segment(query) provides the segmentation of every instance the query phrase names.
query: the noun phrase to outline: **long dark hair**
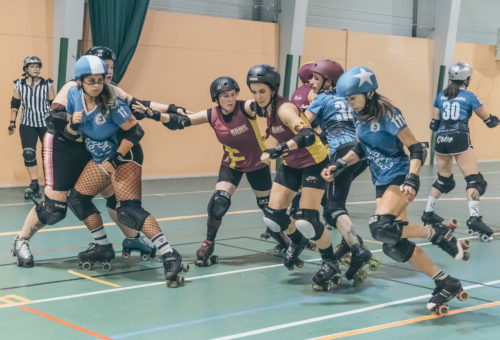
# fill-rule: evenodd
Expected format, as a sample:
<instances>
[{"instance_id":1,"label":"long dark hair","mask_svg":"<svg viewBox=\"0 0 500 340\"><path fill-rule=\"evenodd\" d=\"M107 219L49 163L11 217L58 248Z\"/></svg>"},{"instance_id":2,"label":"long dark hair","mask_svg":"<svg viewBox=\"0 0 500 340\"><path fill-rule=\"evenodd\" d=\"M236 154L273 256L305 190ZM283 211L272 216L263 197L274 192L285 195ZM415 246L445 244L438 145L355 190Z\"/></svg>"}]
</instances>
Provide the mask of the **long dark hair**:
<instances>
[{"instance_id":1,"label":"long dark hair","mask_svg":"<svg viewBox=\"0 0 500 340\"><path fill-rule=\"evenodd\" d=\"M388 98L376 92L372 92L371 95L368 92L366 95L366 104L364 109L358 113L357 112L357 116L361 121L370 123L379 122L384 115L389 111L392 115L395 111L394 106Z\"/></svg>"},{"instance_id":2,"label":"long dark hair","mask_svg":"<svg viewBox=\"0 0 500 340\"><path fill-rule=\"evenodd\" d=\"M110 110L117 106L116 95L114 89L108 84L104 83L102 92L95 98L96 105L100 106L102 111L106 117L110 114ZM83 89L83 79L81 79L81 83L78 87Z\"/></svg>"},{"instance_id":3,"label":"long dark hair","mask_svg":"<svg viewBox=\"0 0 500 340\"><path fill-rule=\"evenodd\" d=\"M274 93L271 98L271 112L267 120L266 137L265 135L266 140L271 134L272 130L272 125L276 122L277 110L277 105L278 97L277 93ZM261 109L257 104L257 106L260 111ZM264 114L265 116L265 111Z\"/></svg>"},{"instance_id":4,"label":"long dark hair","mask_svg":"<svg viewBox=\"0 0 500 340\"><path fill-rule=\"evenodd\" d=\"M460 86L461 87L465 85L466 89L468 85L468 79L466 80L453 80L449 81L448 87L443 91L444 95L449 99L454 99L458 94L460 90Z\"/></svg>"}]
</instances>

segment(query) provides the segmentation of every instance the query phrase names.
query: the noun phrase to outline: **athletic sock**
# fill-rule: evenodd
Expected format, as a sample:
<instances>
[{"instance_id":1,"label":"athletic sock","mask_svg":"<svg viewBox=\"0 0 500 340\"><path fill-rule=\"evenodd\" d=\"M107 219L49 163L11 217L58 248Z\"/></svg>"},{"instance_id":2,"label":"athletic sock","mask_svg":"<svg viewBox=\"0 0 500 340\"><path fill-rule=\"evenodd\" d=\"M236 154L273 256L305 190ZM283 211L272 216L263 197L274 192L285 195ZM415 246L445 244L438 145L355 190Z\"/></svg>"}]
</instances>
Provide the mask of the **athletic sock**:
<instances>
[{"instance_id":1,"label":"athletic sock","mask_svg":"<svg viewBox=\"0 0 500 340\"><path fill-rule=\"evenodd\" d=\"M100 245L105 245L109 244L106 233L103 226L100 227L91 231L91 235L92 235L96 243Z\"/></svg>"},{"instance_id":2,"label":"athletic sock","mask_svg":"<svg viewBox=\"0 0 500 340\"><path fill-rule=\"evenodd\" d=\"M479 201L472 200L468 202L468 203L469 208L470 216L479 216L480 205Z\"/></svg>"},{"instance_id":3,"label":"athletic sock","mask_svg":"<svg viewBox=\"0 0 500 340\"><path fill-rule=\"evenodd\" d=\"M423 211L428 212L433 212L436 204L438 200L438 199L431 196L428 196L428 198L425 210Z\"/></svg>"},{"instance_id":4,"label":"athletic sock","mask_svg":"<svg viewBox=\"0 0 500 340\"><path fill-rule=\"evenodd\" d=\"M159 233L151 239L151 240L156 247L162 256L163 255L173 251L172 247L169 245L163 233Z\"/></svg>"},{"instance_id":5,"label":"athletic sock","mask_svg":"<svg viewBox=\"0 0 500 340\"><path fill-rule=\"evenodd\" d=\"M445 278L449 276L441 270L439 272L434 275L433 276L432 278L434 281L446 279Z\"/></svg>"}]
</instances>

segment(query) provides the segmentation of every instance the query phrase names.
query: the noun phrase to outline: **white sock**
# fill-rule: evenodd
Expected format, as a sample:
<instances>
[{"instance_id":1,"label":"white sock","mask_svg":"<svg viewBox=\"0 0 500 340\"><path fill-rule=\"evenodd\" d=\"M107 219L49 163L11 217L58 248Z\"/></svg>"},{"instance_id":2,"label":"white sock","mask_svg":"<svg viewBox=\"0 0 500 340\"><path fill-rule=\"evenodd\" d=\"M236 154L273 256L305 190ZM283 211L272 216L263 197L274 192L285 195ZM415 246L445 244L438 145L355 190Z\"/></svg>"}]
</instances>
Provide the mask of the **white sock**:
<instances>
[{"instance_id":1,"label":"white sock","mask_svg":"<svg viewBox=\"0 0 500 340\"><path fill-rule=\"evenodd\" d=\"M107 236L103 226L91 231L91 235L92 235L96 243L100 245L105 245L109 244L109 241L107 240Z\"/></svg>"},{"instance_id":2,"label":"white sock","mask_svg":"<svg viewBox=\"0 0 500 340\"><path fill-rule=\"evenodd\" d=\"M427 212L431 212L434 211L435 206L438 200L438 199L431 196L428 196L428 198L425 210L423 211Z\"/></svg>"},{"instance_id":3,"label":"white sock","mask_svg":"<svg viewBox=\"0 0 500 340\"><path fill-rule=\"evenodd\" d=\"M159 251L161 255L163 255L167 253L172 252L173 249L171 247L168 243L163 233L160 233L155 236L151 240L156 247Z\"/></svg>"},{"instance_id":4,"label":"white sock","mask_svg":"<svg viewBox=\"0 0 500 340\"><path fill-rule=\"evenodd\" d=\"M478 201L470 200L472 201L468 201L470 216L480 216L479 213L480 204L479 201Z\"/></svg>"}]
</instances>

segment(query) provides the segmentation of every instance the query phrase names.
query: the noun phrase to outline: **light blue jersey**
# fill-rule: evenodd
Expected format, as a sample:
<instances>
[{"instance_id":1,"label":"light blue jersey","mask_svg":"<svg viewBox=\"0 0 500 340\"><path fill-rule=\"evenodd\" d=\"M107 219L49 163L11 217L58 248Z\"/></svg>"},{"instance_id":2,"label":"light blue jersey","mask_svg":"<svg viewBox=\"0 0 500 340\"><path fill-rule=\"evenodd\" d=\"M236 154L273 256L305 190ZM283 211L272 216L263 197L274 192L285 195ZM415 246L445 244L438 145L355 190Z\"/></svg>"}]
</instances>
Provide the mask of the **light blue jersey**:
<instances>
[{"instance_id":1,"label":"light blue jersey","mask_svg":"<svg viewBox=\"0 0 500 340\"><path fill-rule=\"evenodd\" d=\"M439 126L438 133L463 132L469 132L468 122L472 114L472 112L482 106L482 104L478 98L471 92L461 88L458 94L454 99L448 99L442 91L438 94L435 100L434 105L439 111L440 118L441 122Z\"/></svg>"},{"instance_id":2,"label":"light blue jersey","mask_svg":"<svg viewBox=\"0 0 500 340\"><path fill-rule=\"evenodd\" d=\"M409 171L409 158L405 152L401 141L399 140L398 135L407 125L399 109L395 108L394 114L388 113L383 116L380 121L375 123L363 122L356 118L356 114L354 113L357 135L369 165L374 185L379 186L388 185L396 177L403 175L407 175Z\"/></svg>"},{"instance_id":3,"label":"light blue jersey","mask_svg":"<svg viewBox=\"0 0 500 340\"><path fill-rule=\"evenodd\" d=\"M334 154L341 146L348 144L354 144L356 140L356 130L354 125L352 109L348 105L346 99L343 97L338 97L332 92L318 94L307 110L308 110L316 115L315 121L318 121L322 131L326 135L330 151L330 155Z\"/></svg>"},{"instance_id":4,"label":"light blue jersey","mask_svg":"<svg viewBox=\"0 0 500 340\"><path fill-rule=\"evenodd\" d=\"M110 110L110 114L106 115L101 112L100 106L96 106L92 111L88 112L84 104L83 91L75 86L70 89L68 93L68 99L66 109L69 114L83 110L83 116L81 125L78 132L83 137L87 149L95 162L100 163L114 154L118 148L120 141L118 134L120 130L120 125L130 118L131 113L126 102L116 97L117 106Z\"/></svg>"}]
</instances>

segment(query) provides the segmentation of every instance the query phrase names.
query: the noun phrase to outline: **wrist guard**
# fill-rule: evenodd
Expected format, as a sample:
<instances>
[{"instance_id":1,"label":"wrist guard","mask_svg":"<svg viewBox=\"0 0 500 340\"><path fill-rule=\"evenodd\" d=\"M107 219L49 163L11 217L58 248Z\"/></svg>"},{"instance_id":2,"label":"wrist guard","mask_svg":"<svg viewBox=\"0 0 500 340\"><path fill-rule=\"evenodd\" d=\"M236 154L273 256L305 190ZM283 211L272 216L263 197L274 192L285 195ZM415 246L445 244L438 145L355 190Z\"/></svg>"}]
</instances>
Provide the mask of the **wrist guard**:
<instances>
[{"instance_id":1,"label":"wrist guard","mask_svg":"<svg viewBox=\"0 0 500 340\"><path fill-rule=\"evenodd\" d=\"M339 175L342 172L348 167L347 163L341 158L337 159L333 165L337 166L335 167L337 168L330 173L335 177Z\"/></svg>"},{"instance_id":2,"label":"wrist guard","mask_svg":"<svg viewBox=\"0 0 500 340\"><path fill-rule=\"evenodd\" d=\"M125 163L124 157L121 153L117 152L113 155L113 156L106 160L116 169L119 166Z\"/></svg>"},{"instance_id":3,"label":"wrist guard","mask_svg":"<svg viewBox=\"0 0 500 340\"><path fill-rule=\"evenodd\" d=\"M284 142L277 145L275 148L269 149L263 151L269 154L271 159L275 159L279 157L288 151L289 151L288 145Z\"/></svg>"},{"instance_id":4,"label":"wrist guard","mask_svg":"<svg viewBox=\"0 0 500 340\"><path fill-rule=\"evenodd\" d=\"M417 194L419 189L420 183L419 176L413 173L408 173L408 174L405 179L403 185L406 186L412 187L415 191Z\"/></svg>"},{"instance_id":5,"label":"wrist guard","mask_svg":"<svg viewBox=\"0 0 500 340\"><path fill-rule=\"evenodd\" d=\"M182 109L185 113L185 108L178 106L177 106L174 104L170 104L167 109L167 113L173 113L178 114L178 109Z\"/></svg>"},{"instance_id":6,"label":"wrist guard","mask_svg":"<svg viewBox=\"0 0 500 340\"><path fill-rule=\"evenodd\" d=\"M440 120L432 119L429 126L432 131L437 131L439 127L441 122Z\"/></svg>"},{"instance_id":7,"label":"wrist guard","mask_svg":"<svg viewBox=\"0 0 500 340\"><path fill-rule=\"evenodd\" d=\"M493 128L497 126L499 124L499 120L498 117L490 114L490 115L484 122L489 128Z\"/></svg>"}]
</instances>

